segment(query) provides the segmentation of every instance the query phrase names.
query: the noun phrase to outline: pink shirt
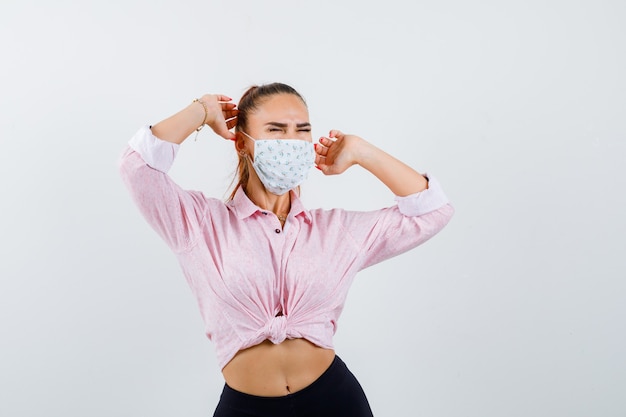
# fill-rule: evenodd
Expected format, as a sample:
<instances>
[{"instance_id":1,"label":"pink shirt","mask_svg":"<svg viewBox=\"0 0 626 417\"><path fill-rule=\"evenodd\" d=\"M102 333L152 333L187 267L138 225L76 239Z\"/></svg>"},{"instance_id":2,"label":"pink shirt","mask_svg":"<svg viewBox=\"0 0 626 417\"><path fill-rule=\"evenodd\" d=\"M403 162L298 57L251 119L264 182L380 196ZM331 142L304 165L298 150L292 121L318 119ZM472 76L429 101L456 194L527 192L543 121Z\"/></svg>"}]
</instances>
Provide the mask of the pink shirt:
<instances>
[{"instance_id":1,"label":"pink shirt","mask_svg":"<svg viewBox=\"0 0 626 417\"><path fill-rule=\"evenodd\" d=\"M435 178L429 175L429 189L406 197L396 197L397 204L376 211L360 212L339 209L327 210L306 210L295 193L291 192L291 210L283 229L276 216L254 205L240 188L232 201L226 202L205 196L200 192L183 190L167 174L180 146L157 138L144 126L131 140L120 161L121 175L138 207L148 222L165 241L176 255L189 285L197 300L208 338L215 344L219 367L223 368L238 351L258 344L267 339L277 344L287 339L304 338L322 348L332 348L334 334L352 281L358 271L413 248L424 242L441 230L451 218L453 211Z\"/></svg>"}]
</instances>

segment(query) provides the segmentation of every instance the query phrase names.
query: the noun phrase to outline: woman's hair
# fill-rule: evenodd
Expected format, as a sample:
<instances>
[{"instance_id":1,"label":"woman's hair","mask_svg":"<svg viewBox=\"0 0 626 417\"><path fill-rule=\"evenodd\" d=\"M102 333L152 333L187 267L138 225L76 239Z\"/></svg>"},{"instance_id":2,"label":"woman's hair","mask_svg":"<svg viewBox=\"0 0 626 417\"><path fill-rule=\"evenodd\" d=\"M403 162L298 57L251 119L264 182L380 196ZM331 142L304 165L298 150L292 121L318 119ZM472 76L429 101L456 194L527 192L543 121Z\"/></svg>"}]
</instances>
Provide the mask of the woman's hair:
<instances>
[{"instance_id":1,"label":"woman's hair","mask_svg":"<svg viewBox=\"0 0 626 417\"><path fill-rule=\"evenodd\" d=\"M254 113L265 100L275 95L282 94L291 94L301 99L306 106L304 98L291 86L281 83L272 83L263 85L250 87L242 96L237 106L238 110L236 131L243 131L247 133L249 115ZM237 167L236 172L231 185L235 184L228 200L232 200L238 188L241 186L245 188L249 179L249 170L246 156L240 154Z\"/></svg>"}]
</instances>

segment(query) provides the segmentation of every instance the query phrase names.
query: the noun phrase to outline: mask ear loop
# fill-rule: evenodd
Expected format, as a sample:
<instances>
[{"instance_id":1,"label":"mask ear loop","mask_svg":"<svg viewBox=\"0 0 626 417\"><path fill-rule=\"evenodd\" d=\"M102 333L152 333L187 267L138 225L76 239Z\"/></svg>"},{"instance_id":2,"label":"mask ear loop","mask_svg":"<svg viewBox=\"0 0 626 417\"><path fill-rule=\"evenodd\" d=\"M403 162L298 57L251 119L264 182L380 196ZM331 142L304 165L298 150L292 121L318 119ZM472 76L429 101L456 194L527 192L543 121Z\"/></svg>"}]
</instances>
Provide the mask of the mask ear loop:
<instances>
[{"instance_id":1,"label":"mask ear loop","mask_svg":"<svg viewBox=\"0 0 626 417\"><path fill-rule=\"evenodd\" d=\"M254 141L255 143L256 141L256 139L252 138L250 135L243 131L241 131L241 133L248 137L250 139Z\"/></svg>"}]
</instances>

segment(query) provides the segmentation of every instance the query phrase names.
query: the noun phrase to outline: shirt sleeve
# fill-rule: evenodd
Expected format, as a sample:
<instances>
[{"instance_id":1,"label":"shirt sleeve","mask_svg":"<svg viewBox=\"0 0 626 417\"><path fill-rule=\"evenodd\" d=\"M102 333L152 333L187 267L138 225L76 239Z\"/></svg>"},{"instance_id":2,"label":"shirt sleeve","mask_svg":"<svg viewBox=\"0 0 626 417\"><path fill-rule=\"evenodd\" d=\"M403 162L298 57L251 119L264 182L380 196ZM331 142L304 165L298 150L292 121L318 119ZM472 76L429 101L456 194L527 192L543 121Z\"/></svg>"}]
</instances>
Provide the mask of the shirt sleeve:
<instances>
[{"instance_id":1,"label":"shirt sleeve","mask_svg":"<svg viewBox=\"0 0 626 417\"><path fill-rule=\"evenodd\" d=\"M391 207L371 212L346 212L344 220L340 223L360 254L360 270L412 249L425 242L442 230L448 223L455 212L436 178L429 176L429 188L418 193L403 197L396 197L397 204Z\"/></svg>"},{"instance_id":2,"label":"shirt sleeve","mask_svg":"<svg viewBox=\"0 0 626 417\"><path fill-rule=\"evenodd\" d=\"M395 199L397 201L400 212L406 216L411 217L419 216L436 210L448 203L448 199L436 178L431 176L425 175L428 180L428 188L420 192L403 197L396 196Z\"/></svg>"},{"instance_id":3,"label":"shirt sleeve","mask_svg":"<svg viewBox=\"0 0 626 417\"><path fill-rule=\"evenodd\" d=\"M179 145L158 139L152 133L149 127L145 125L131 139L119 162L120 174L139 210L150 225L164 240L170 248L176 252L180 252L192 246L201 227L205 217L206 200L202 193L183 190L166 174L176 157Z\"/></svg>"}]
</instances>

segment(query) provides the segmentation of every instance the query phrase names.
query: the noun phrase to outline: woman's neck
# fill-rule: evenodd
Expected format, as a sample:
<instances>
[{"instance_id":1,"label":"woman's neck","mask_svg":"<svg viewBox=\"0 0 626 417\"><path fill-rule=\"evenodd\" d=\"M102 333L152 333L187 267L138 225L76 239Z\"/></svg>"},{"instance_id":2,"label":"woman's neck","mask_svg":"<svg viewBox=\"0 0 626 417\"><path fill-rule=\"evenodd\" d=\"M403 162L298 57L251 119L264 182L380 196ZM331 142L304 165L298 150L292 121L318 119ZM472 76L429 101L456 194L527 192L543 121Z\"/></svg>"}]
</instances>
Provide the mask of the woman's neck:
<instances>
[{"instance_id":1,"label":"woman's neck","mask_svg":"<svg viewBox=\"0 0 626 417\"><path fill-rule=\"evenodd\" d=\"M268 192L263 186L260 187L256 187L249 183L248 185L244 190L249 199L257 206L264 210L273 212L283 224L290 210L291 202L290 191L284 194L279 196Z\"/></svg>"}]
</instances>

